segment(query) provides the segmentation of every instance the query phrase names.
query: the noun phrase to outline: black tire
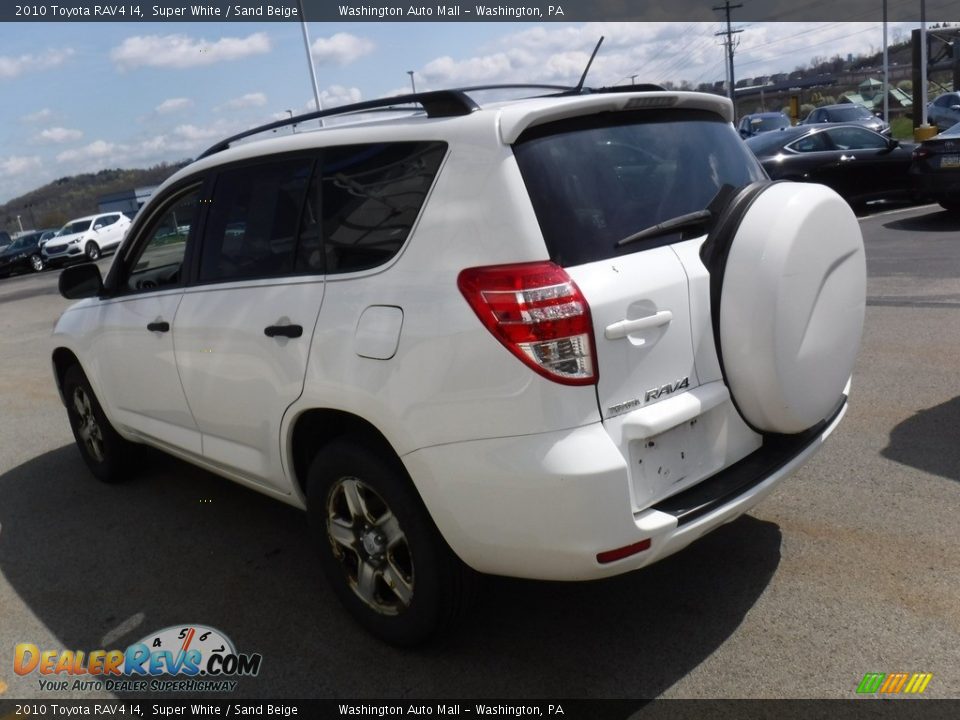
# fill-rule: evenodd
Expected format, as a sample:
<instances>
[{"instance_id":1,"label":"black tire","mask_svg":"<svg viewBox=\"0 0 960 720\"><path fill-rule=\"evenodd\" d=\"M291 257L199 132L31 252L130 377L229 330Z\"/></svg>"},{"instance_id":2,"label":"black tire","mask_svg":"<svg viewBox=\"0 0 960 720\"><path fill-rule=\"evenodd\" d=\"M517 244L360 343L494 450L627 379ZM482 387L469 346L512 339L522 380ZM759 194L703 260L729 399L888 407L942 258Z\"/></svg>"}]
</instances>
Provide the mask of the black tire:
<instances>
[{"instance_id":1,"label":"black tire","mask_svg":"<svg viewBox=\"0 0 960 720\"><path fill-rule=\"evenodd\" d=\"M85 255L88 261L92 262L98 260L101 255L101 251L96 242L90 241L85 245Z\"/></svg>"},{"instance_id":2,"label":"black tire","mask_svg":"<svg viewBox=\"0 0 960 720\"><path fill-rule=\"evenodd\" d=\"M377 637L391 644L403 646L419 645L453 624L471 600L474 575L451 551L433 523L398 459L358 437L338 438L319 451L309 469L307 495L308 515L324 572L339 600L360 624Z\"/></svg>"},{"instance_id":3,"label":"black tire","mask_svg":"<svg viewBox=\"0 0 960 720\"><path fill-rule=\"evenodd\" d=\"M942 201L938 204L945 210L952 213L960 213L960 201Z\"/></svg>"},{"instance_id":4,"label":"black tire","mask_svg":"<svg viewBox=\"0 0 960 720\"><path fill-rule=\"evenodd\" d=\"M106 483L118 483L129 478L134 445L120 436L108 421L82 369L76 364L66 370L63 381L63 394L72 431L83 459L94 476Z\"/></svg>"},{"instance_id":5,"label":"black tire","mask_svg":"<svg viewBox=\"0 0 960 720\"><path fill-rule=\"evenodd\" d=\"M31 267L34 272L41 272L45 266L42 258L39 254L35 254L30 257L30 263Z\"/></svg>"}]
</instances>

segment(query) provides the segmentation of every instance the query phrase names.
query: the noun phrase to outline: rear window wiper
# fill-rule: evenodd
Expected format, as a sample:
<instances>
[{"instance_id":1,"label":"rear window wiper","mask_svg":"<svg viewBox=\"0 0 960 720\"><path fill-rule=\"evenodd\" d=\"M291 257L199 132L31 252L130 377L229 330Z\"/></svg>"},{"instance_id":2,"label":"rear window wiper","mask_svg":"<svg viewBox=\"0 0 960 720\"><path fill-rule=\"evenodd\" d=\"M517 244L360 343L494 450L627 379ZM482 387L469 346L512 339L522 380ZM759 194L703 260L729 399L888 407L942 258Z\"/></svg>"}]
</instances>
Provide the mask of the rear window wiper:
<instances>
[{"instance_id":1,"label":"rear window wiper","mask_svg":"<svg viewBox=\"0 0 960 720\"><path fill-rule=\"evenodd\" d=\"M714 214L709 208L680 215L634 233L618 241L614 246L618 248L639 241L672 233L684 229L701 225L712 219Z\"/></svg>"}]
</instances>

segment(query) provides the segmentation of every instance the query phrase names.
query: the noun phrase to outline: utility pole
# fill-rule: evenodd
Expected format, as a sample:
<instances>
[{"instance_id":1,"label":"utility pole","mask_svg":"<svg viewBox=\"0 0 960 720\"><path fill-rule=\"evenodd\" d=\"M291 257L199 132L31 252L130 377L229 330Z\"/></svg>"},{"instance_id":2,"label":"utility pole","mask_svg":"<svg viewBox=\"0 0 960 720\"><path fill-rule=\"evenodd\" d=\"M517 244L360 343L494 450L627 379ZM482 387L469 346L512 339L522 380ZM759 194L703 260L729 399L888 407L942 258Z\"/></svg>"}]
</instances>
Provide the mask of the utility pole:
<instances>
[{"instance_id":1,"label":"utility pole","mask_svg":"<svg viewBox=\"0 0 960 720\"><path fill-rule=\"evenodd\" d=\"M408 70L407 73L410 77L411 86L413 94L416 94L416 90L414 76L414 71L412 70Z\"/></svg>"},{"instance_id":2,"label":"utility pole","mask_svg":"<svg viewBox=\"0 0 960 720\"><path fill-rule=\"evenodd\" d=\"M883 0L883 121L889 124L889 67L888 44L888 27L887 0Z\"/></svg>"},{"instance_id":3,"label":"utility pole","mask_svg":"<svg viewBox=\"0 0 960 720\"><path fill-rule=\"evenodd\" d=\"M722 35L726 35L725 43L727 50L729 86L728 87L730 100L733 105L733 120L736 124L737 116L737 109L735 99L734 48L733 35L741 33L742 29L732 29L731 24L731 10L735 9L742 8L742 4L731 5L729 0L725 0L725 5L712 7L714 11L725 10L727 30L715 33L716 36Z\"/></svg>"},{"instance_id":4,"label":"utility pole","mask_svg":"<svg viewBox=\"0 0 960 720\"><path fill-rule=\"evenodd\" d=\"M635 81L638 76L639 75L634 74L629 76L631 80L631 85L635 85Z\"/></svg>"}]
</instances>

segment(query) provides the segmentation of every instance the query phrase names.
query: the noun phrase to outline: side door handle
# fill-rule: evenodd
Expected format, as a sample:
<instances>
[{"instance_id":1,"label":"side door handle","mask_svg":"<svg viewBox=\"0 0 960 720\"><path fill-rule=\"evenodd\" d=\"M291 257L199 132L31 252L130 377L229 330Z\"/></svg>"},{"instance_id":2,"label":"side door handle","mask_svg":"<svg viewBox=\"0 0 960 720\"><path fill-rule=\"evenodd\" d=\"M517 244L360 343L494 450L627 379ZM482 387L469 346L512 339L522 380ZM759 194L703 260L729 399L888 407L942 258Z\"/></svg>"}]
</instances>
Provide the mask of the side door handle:
<instances>
[{"instance_id":1,"label":"side door handle","mask_svg":"<svg viewBox=\"0 0 960 720\"><path fill-rule=\"evenodd\" d=\"M170 330L170 324L165 321L156 321L150 323L146 326L148 331L165 333Z\"/></svg>"},{"instance_id":2,"label":"side door handle","mask_svg":"<svg viewBox=\"0 0 960 720\"><path fill-rule=\"evenodd\" d=\"M663 310L651 315L632 320L622 320L614 323L606 327L604 334L607 339L612 340L623 338L632 333L664 325L672 321L673 315L671 311L667 310Z\"/></svg>"},{"instance_id":3,"label":"side door handle","mask_svg":"<svg viewBox=\"0 0 960 720\"><path fill-rule=\"evenodd\" d=\"M269 326L264 329L264 334L268 337L278 337L297 338L301 337L303 333L303 329L301 325L291 324L286 325L277 325Z\"/></svg>"}]
</instances>

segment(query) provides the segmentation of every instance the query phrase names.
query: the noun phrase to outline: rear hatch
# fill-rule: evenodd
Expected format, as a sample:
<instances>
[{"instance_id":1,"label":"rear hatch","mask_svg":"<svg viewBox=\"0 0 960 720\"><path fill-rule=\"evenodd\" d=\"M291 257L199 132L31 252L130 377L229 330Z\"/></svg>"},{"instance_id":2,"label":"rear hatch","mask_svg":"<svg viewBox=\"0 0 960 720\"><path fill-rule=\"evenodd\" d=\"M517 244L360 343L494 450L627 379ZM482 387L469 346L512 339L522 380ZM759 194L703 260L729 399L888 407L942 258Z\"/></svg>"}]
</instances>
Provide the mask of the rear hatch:
<instances>
[{"instance_id":1,"label":"rear hatch","mask_svg":"<svg viewBox=\"0 0 960 720\"><path fill-rule=\"evenodd\" d=\"M597 401L606 428L630 464L635 510L682 490L759 446L759 438L740 422L716 373L708 306L700 299L691 306L691 292L706 295L705 270L692 283L682 257L694 258L709 225L708 219L689 215L706 209L725 185L736 189L766 177L725 117L706 109L676 108L602 112L542 123L521 132L513 148L552 260L565 269L586 298L592 315L597 357ZM637 427L652 416L643 410L685 396L694 402L680 425ZM655 230L624 242L626 238L680 216L689 218L685 228ZM704 373L697 374L700 359ZM674 416L678 402L667 415Z\"/></svg>"}]
</instances>

